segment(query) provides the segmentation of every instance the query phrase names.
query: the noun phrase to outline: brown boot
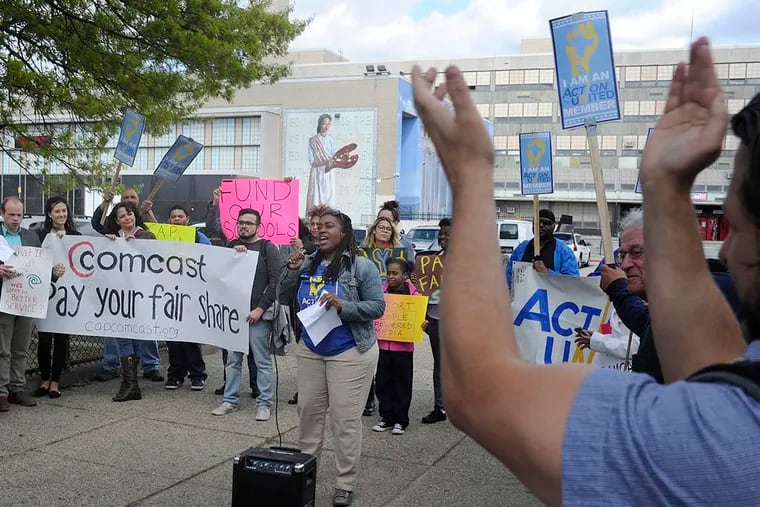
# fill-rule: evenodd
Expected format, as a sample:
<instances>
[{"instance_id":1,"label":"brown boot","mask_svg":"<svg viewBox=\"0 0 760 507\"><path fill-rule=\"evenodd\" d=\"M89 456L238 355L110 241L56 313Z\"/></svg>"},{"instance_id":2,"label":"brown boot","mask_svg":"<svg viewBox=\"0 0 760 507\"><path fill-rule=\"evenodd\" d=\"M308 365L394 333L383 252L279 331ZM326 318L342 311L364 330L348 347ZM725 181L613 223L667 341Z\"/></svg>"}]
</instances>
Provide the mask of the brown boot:
<instances>
[{"instance_id":1,"label":"brown boot","mask_svg":"<svg viewBox=\"0 0 760 507\"><path fill-rule=\"evenodd\" d=\"M124 356L120 358L121 362L122 374L123 380L118 393L112 398L114 402L120 402L141 399L141 392L138 384L137 369L140 356L134 355L129 356Z\"/></svg>"}]
</instances>

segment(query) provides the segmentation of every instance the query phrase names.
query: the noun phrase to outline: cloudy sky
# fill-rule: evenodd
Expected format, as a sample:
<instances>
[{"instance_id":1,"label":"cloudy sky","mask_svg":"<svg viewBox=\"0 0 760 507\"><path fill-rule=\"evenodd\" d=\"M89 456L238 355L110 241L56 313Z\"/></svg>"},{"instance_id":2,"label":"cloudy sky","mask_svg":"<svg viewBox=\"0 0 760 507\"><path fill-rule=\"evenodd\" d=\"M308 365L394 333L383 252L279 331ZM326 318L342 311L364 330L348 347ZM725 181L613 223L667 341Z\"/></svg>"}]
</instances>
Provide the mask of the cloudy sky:
<instances>
[{"instance_id":1,"label":"cloudy sky","mask_svg":"<svg viewBox=\"0 0 760 507\"><path fill-rule=\"evenodd\" d=\"M339 0L328 1L307 0L293 0L295 17L313 19L306 30L293 44L293 49L325 48L341 52L352 61L410 60L432 58L477 57L519 53L520 38L549 37L548 20L569 14L576 10L609 10L614 49L684 48L688 45L693 13L695 37L702 34L710 36L714 45L760 44L757 22L760 17L760 1L753 0L587 0L581 4L557 0Z\"/></svg>"}]
</instances>

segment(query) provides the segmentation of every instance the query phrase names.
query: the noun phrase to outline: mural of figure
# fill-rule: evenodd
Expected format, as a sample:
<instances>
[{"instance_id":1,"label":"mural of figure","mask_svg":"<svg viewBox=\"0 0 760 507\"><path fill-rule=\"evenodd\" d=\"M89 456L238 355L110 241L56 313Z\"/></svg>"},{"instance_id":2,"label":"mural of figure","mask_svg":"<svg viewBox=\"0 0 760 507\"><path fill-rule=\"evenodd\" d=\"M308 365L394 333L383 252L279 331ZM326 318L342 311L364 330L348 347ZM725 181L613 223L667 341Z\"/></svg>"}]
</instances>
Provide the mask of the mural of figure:
<instances>
[{"instance_id":1,"label":"mural of figure","mask_svg":"<svg viewBox=\"0 0 760 507\"><path fill-rule=\"evenodd\" d=\"M328 114L320 114L317 125L317 134L309 138L308 145L308 159L311 167L307 195L306 206L309 210L312 206L324 205L335 207L335 175L333 171L333 157L335 153L335 142L328 132L333 118Z\"/></svg>"},{"instance_id":2,"label":"mural of figure","mask_svg":"<svg viewBox=\"0 0 760 507\"><path fill-rule=\"evenodd\" d=\"M334 139L328 133L332 120L331 115L324 113L318 118L316 135L310 137L308 143L308 158L310 165L310 173L306 201L306 210L314 206L325 205L332 208L336 207L335 174L333 168L342 168L347 169L352 167L358 162L358 155L350 155L350 151L356 149L357 145L353 142L336 151Z\"/></svg>"}]
</instances>

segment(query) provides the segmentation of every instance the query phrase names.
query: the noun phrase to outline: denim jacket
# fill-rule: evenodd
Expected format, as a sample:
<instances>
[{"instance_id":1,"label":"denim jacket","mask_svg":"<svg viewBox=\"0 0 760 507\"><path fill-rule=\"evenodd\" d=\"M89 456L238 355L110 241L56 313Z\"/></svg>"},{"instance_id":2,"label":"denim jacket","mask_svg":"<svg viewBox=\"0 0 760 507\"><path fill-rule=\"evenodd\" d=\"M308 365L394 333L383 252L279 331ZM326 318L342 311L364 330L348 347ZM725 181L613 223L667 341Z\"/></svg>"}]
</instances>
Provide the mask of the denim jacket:
<instances>
[{"instance_id":1,"label":"denim jacket","mask_svg":"<svg viewBox=\"0 0 760 507\"><path fill-rule=\"evenodd\" d=\"M381 280L378 269L372 261L357 255L350 271L343 271L338 279L342 297L342 309L339 315L342 321L349 324L350 328L358 349L363 353L370 349L376 343L377 339L373 321L384 315L385 303ZM315 255L307 256L302 267L298 270L283 269L280 279L280 300L282 304L289 304L297 312L299 307L296 300L302 273L308 272Z\"/></svg>"}]
</instances>

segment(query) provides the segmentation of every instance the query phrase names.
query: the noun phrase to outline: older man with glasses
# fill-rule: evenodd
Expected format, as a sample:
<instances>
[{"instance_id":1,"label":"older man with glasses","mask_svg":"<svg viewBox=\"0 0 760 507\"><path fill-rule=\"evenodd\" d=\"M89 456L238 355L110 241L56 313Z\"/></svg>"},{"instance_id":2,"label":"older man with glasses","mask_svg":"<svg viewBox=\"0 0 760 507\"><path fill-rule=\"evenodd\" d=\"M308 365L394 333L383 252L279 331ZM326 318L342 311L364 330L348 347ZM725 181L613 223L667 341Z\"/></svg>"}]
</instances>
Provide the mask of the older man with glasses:
<instances>
[{"instance_id":1,"label":"older man with glasses","mask_svg":"<svg viewBox=\"0 0 760 507\"><path fill-rule=\"evenodd\" d=\"M562 241L557 241L553 234L556 222L554 213L548 209L540 209L539 214L539 230L540 252L538 256L534 256L534 239L523 241L514 250L508 263L506 275L508 284L511 290L513 261L532 262L534 270L540 273L559 274L574 276L579 276L578 262L572 250Z\"/></svg>"},{"instance_id":2,"label":"older man with glasses","mask_svg":"<svg viewBox=\"0 0 760 507\"><path fill-rule=\"evenodd\" d=\"M638 352L633 355L631 366L633 371L650 375L659 382L664 383L663 375L650 327L649 309L646 302L646 276L643 211L637 208L629 212L620 222L621 242L615 258L617 265L608 266L604 265L600 266L601 279L600 286L608 295L624 325L636 335L641 337ZM738 316L739 310L738 294L725 268L721 269L719 261L709 263L713 278L728 302Z\"/></svg>"}]
</instances>

